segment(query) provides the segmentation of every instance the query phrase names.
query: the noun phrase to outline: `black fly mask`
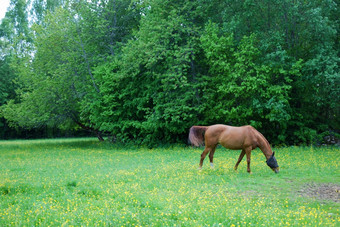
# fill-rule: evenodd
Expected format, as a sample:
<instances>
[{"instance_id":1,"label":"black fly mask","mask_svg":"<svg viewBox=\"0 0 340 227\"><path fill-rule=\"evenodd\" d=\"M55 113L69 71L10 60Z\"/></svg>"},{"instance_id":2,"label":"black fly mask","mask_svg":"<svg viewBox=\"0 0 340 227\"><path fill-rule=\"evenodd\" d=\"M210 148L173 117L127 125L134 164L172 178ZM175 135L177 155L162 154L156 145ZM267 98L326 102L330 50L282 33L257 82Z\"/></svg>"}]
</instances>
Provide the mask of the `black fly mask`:
<instances>
[{"instance_id":1,"label":"black fly mask","mask_svg":"<svg viewBox=\"0 0 340 227\"><path fill-rule=\"evenodd\" d=\"M275 152L274 151L272 155L266 162L267 164L270 168L275 169L279 167L276 159L274 156Z\"/></svg>"}]
</instances>

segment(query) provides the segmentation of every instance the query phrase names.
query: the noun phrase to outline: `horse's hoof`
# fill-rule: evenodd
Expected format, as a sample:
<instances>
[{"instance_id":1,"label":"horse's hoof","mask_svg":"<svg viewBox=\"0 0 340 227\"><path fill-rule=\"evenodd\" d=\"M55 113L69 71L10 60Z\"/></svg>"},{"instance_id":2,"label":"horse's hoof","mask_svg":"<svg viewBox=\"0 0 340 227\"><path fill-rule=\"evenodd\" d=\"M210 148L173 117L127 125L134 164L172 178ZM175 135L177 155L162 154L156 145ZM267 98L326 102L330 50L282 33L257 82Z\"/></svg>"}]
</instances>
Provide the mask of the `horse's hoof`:
<instances>
[{"instance_id":1,"label":"horse's hoof","mask_svg":"<svg viewBox=\"0 0 340 227\"><path fill-rule=\"evenodd\" d=\"M212 163L210 163L211 170L212 169L214 168L214 164Z\"/></svg>"}]
</instances>

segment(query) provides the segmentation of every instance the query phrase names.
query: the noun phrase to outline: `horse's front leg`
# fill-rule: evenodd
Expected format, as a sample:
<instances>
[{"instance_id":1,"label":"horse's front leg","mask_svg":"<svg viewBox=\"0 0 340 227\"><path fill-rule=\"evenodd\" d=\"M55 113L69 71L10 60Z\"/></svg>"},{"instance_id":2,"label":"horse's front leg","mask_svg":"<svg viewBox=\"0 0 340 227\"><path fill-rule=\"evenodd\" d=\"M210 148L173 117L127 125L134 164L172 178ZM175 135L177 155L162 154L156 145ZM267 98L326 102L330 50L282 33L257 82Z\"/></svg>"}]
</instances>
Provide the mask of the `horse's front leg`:
<instances>
[{"instance_id":1,"label":"horse's front leg","mask_svg":"<svg viewBox=\"0 0 340 227\"><path fill-rule=\"evenodd\" d=\"M234 170L237 170L238 166L242 160L245 154L245 150L243 148L240 154L239 158L234 168Z\"/></svg>"},{"instance_id":2,"label":"horse's front leg","mask_svg":"<svg viewBox=\"0 0 340 227\"><path fill-rule=\"evenodd\" d=\"M250 173L251 173L250 166L251 154L251 150L253 149L249 148L247 150L246 148L245 154L246 152L247 162L247 172Z\"/></svg>"}]
</instances>

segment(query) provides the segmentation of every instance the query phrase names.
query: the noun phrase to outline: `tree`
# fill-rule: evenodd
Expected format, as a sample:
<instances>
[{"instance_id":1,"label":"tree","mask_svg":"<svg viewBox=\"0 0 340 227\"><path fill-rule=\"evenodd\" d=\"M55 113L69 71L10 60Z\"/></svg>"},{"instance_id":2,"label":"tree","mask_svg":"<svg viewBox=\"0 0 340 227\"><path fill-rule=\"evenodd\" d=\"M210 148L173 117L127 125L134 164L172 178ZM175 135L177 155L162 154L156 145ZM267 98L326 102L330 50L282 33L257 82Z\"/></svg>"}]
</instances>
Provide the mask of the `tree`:
<instances>
[{"instance_id":1,"label":"tree","mask_svg":"<svg viewBox=\"0 0 340 227\"><path fill-rule=\"evenodd\" d=\"M233 34L235 45L239 45L244 36L256 35L257 42L256 46L261 54L260 62L277 70L283 68L286 72L295 67L299 61L301 76L291 78L289 97L289 105L291 109L290 119L288 124L285 143L311 142L316 134L329 130L333 131L339 129L339 92L338 88L339 78L338 68L339 60L339 52L337 35L340 21L335 16L338 12L337 2L331 0L315 1L263 1L253 0L251 1L225 1L224 11L218 16L214 17L213 21L219 25L221 34ZM277 80L285 81L283 77L278 77ZM276 127L268 127L268 129L276 129Z\"/></svg>"},{"instance_id":2,"label":"tree","mask_svg":"<svg viewBox=\"0 0 340 227\"><path fill-rule=\"evenodd\" d=\"M128 10L126 1L122 1L121 8L110 8L116 1L89 2L85 1L68 1L61 7L55 9L55 11L46 13L43 21L32 26L35 35L33 39L34 45L34 54L16 57L16 69L22 88L18 92L19 101L10 101L3 109L4 115L11 123L30 128L46 125L52 125L60 127L72 127L74 123L84 129L94 131L102 141L101 132L91 124L89 117L82 113L87 111L83 100L88 93L100 93L92 72L92 67L107 58L115 47L113 42L123 41L123 34L128 35L126 31L132 28L136 23L120 29L118 33L112 34L112 30L117 28L110 25L109 18L100 19L96 14L100 11L109 11L108 15L112 13L117 14L119 10ZM115 36L105 44L100 37ZM101 30L99 38L93 33L93 29ZM119 22L115 22L118 27Z\"/></svg>"},{"instance_id":3,"label":"tree","mask_svg":"<svg viewBox=\"0 0 340 227\"><path fill-rule=\"evenodd\" d=\"M18 86L15 82L17 76L15 71L11 66L16 55L24 56L31 44L31 38L29 29L28 24L28 19L27 2L24 0L12 0L4 18L2 19L0 27L0 47L1 51L0 62L0 108L8 101L15 98L15 90ZM6 134L7 135L12 134L8 127L8 123L3 117L0 109L0 138L4 138Z\"/></svg>"},{"instance_id":4,"label":"tree","mask_svg":"<svg viewBox=\"0 0 340 227\"><path fill-rule=\"evenodd\" d=\"M196 60L199 31L201 24L196 22L201 20L197 7L197 2L167 1L149 1L141 21L139 29L135 34L135 38L129 41L124 47L120 56L112 63L98 67L96 73L97 79L104 82L100 85L103 99L98 108L104 111L93 110L94 117L101 129L110 132L123 141L129 141L133 140L151 145L164 142L176 142L183 139L187 132L187 128L195 122L197 118L196 114L198 107L196 99L196 91L195 86L197 74L197 60Z\"/></svg>"},{"instance_id":5,"label":"tree","mask_svg":"<svg viewBox=\"0 0 340 227\"><path fill-rule=\"evenodd\" d=\"M336 133L339 128L339 36L338 3L333 0L310 1L228 0L173 1L163 0L130 1L118 0L66 0L55 1L32 0L30 13L26 0L12 0L10 10L0 26L1 43L4 53L1 57L0 70L6 74L2 79L0 102L2 114L10 124L24 126L29 128L49 125L67 128L80 127L94 132L100 137L103 131L124 142L129 141L151 145L185 141L188 128L194 124L207 124L222 123L235 125L252 124L265 134L271 142L292 144L312 142L328 133Z\"/></svg>"},{"instance_id":6,"label":"tree","mask_svg":"<svg viewBox=\"0 0 340 227\"><path fill-rule=\"evenodd\" d=\"M292 88L292 78L298 76L301 66L299 61L289 69L268 64L262 61L263 57L258 47L256 35L244 36L237 47L233 35L225 36L219 34L219 30L217 25L209 23L201 39L203 48L210 66L210 73L207 79L209 81L205 91L205 110L207 123L214 122L226 122L232 125L243 125L251 123L255 127L265 129L274 128L272 138L278 137L277 142L284 142L288 123L291 118L291 109L289 103L290 98L289 95ZM275 132L279 128L279 133Z\"/></svg>"}]
</instances>

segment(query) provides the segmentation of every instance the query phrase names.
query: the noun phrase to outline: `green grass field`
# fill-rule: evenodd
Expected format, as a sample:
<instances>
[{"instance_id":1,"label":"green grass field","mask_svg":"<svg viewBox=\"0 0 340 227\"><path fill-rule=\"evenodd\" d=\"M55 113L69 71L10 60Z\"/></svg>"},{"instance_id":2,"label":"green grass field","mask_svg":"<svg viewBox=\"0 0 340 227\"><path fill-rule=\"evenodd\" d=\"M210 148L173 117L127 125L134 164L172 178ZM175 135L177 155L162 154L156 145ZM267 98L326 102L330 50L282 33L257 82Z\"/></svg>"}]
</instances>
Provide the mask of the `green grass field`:
<instances>
[{"instance_id":1,"label":"green grass field","mask_svg":"<svg viewBox=\"0 0 340 227\"><path fill-rule=\"evenodd\" d=\"M242 160L237 173L233 169L240 152L218 148L215 154L215 169L210 169L208 157L202 170L198 170L199 157L203 149L180 146L152 149L141 147L120 147L106 143L100 143L93 139L64 139L58 140L0 141L0 226L291 226L339 226L340 222L340 152L340 148L292 147L275 149L281 173L276 174L266 165L264 156L260 150L252 151L251 174L246 173L246 161Z\"/></svg>"}]
</instances>

